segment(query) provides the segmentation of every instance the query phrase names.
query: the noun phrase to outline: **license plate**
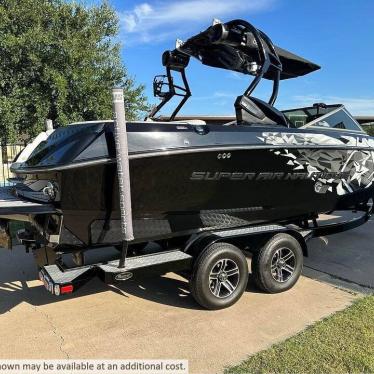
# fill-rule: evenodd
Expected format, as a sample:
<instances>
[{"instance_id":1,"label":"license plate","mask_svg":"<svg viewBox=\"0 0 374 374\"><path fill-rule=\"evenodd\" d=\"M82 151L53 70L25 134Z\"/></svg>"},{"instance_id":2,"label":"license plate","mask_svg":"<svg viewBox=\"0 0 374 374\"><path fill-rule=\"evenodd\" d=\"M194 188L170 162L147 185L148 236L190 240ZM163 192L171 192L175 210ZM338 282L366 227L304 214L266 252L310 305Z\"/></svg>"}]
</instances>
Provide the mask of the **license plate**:
<instances>
[{"instance_id":1,"label":"license plate","mask_svg":"<svg viewBox=\"0 0 374 374\"><path fill-rule=\"evenodd\" d=\"M46 271L41 270L39 273L40 279L43 283L46 289L53 294L54 292L54 287L53 283L49 277L45 272Z\"/></svg>"}]
</instances>

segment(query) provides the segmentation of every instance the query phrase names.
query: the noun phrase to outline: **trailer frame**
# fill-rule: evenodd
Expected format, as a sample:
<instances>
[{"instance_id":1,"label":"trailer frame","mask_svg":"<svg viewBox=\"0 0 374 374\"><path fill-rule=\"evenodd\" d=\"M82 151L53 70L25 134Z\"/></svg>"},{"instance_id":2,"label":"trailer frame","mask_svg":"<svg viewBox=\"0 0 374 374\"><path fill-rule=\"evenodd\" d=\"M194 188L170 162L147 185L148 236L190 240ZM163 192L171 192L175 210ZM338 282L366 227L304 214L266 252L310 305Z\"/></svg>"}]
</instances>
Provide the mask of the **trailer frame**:
<instances>
[{"instance_id":1,"label":"trailer frame","mask_svg":"<svg viewBox=\"0 0 374 374\"><path fill-rule=\"evenodd\" d=\"M121 258L87 265L68 268L61 262L41 267L39 276L48 291L55 295L70 294L76 291L93 278L97 277L107 284L115 284L143 274L163 274L170 272L190 271L199 255L214 243L227 243L235 245L244 252L255 252L265 243L278 234L282 233L291 235L299 242L304 256L308 256L308 250L307 243L311 238L340 233L361 226L370 219L372 212L372 204L368 203L361 206L356 210L362 212L360 216L341 222L319 225L317 220L303 221L300 225L292 224L287 225L275 224L251 226L227 229L205 231L188 237L181 246L164 249L155 253L137 256L127 257L124 268L118 266Z\"/></svg>"}]
</instances>

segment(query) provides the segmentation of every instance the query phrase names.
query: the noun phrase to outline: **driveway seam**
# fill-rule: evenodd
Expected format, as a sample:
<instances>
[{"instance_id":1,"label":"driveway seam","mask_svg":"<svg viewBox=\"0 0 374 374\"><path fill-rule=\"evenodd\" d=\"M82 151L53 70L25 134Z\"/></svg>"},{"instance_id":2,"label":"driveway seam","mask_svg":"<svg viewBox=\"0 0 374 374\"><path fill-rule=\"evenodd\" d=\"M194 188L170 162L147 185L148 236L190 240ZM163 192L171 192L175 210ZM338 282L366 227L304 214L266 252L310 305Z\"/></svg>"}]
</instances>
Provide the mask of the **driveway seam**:
<instances>
[{"instance_id":1,"label":"driveway seam","mask_svg":"<svg viewBox=\"0 0 374 374\"><path fill-rule=\"evenodd\" d=\"M329 283L336 287L341 289L344 291L351 293L357 293L370 294L374 293L374 287L358 283L342 277L314 268L308 265L304 265L304 269L310 269L307 273L303 272L303 275L320 282ZM323 279L322 276L318 277L318 274L325 276L327 276L327 279Z\"/></svg>"}]
</instances>

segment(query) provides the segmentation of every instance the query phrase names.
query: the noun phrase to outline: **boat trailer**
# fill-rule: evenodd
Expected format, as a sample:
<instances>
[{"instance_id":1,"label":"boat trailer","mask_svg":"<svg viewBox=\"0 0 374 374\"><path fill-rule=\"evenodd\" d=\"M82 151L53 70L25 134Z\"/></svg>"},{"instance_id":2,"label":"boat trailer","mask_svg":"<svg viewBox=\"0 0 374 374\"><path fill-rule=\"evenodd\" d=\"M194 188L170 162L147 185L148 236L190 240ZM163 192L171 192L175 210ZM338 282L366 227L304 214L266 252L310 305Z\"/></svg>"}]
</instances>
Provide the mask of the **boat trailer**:
<instances>
[{"instance_id":1,"label":"boat trailer","mask_svg":"<svg viewBox=\"0 0 374 374\"><path fill-rule=\"evenodd\" d=\"M304 256L308 256L307 241L313 238L340 233L361 226L370 219L372 212L372 205L368 204L359 208L361 215L346 221L320 225L315 219L301 222L300 225L269 225L253 226L221 230L214 230L207 232L203 232L196 236L187 239L184 246L162 251L157 253L131 257L126 258L125 267L120 266L121 259L78 267L68 268L61 264L47 265L40 269L39 276L46 289L54 295L70 294L76 291L91 279L97 277L107 284L115 284L143 274L164 274L168 272L176 272L191 271L198 255L211 245L220 242L234 244L245 251L252 252L253 248L257 249L257 245L268 241L276 235L283 233L290 235L298 240L302 248Z\"/></svg>"}]
</instances>

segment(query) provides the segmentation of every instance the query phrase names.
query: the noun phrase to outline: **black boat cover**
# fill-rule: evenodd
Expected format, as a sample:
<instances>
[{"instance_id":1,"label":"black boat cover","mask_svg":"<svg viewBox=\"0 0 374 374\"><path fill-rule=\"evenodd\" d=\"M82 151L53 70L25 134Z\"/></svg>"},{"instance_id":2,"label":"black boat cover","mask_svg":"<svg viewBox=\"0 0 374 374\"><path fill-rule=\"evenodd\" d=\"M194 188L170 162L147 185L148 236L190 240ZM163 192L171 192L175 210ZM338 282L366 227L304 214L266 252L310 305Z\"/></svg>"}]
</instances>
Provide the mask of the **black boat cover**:
<instances>
[{"instance_id":1,"label":"black boat cover","mask_svg":"<svg viewBox=\"0 0 374 374\"><path fill-rule=\"evenodd\" d=\"M245 34L247 38L246 43L242 43L242 29L231 22L223 25L229 25L230 34L228 38L222 39L222 24L217 24L210 27L197 35L190 38L176 49L179 52L198 59L202 63L209 66L226 69L245 74L251 74L251 62L260 63L260 56L254 36L250 31ZM275 46L275 49L282 64L281 80L292 78L308 74L321 68L318 65L279 47ZM274 79L275 73L275 69L270 68L263 76L267 79ZM264 42L265 49L269 51L268 45Z\"/></svg>"}]
</instances>

